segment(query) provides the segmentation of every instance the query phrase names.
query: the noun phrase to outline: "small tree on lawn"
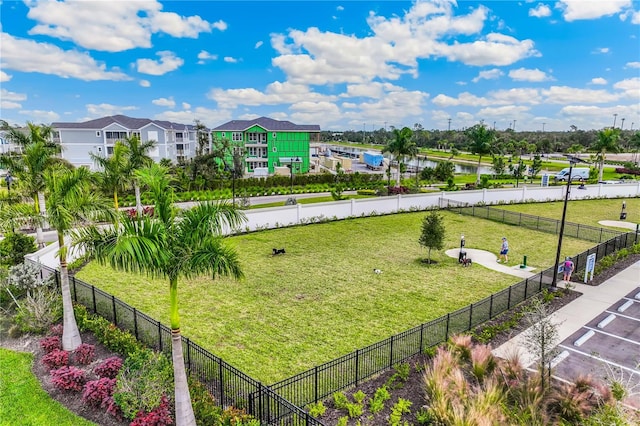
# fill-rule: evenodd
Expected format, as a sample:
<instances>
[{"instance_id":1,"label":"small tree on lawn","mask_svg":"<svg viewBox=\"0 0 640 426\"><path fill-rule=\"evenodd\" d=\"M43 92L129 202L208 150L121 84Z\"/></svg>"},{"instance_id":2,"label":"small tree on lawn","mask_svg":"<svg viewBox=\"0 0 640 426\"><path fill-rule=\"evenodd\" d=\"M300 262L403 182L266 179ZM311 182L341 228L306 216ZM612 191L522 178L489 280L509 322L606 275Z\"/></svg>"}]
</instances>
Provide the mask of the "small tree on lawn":
<instances>
[{"instance_id":1,"label":"small tree on lawn","mask_svg":"<svg viewBox=\"0 0 640 426\"><path fill-rule=\"evenodd\" d=\"M527 350L535 357L541 380L542 387L545 391L549 385L546 376L550 376L551 370L550 364L552 360L558 353L557 345L559 340L558 323L554 322L550 317L550 313L546 305L539 301L534 303L532 310L525 316L530 327L526 332L526 337L524 340L524 344Z\"/></svg>"},{"instance_id":2,"label":"small tree on lawn","mask_svg":"<svg viewBox=\"0 0 640 426\"><path fill-rule=\"evenodd\" d=\"M431 263L431 249L441 250L444 246L445 230L443 222L443 217L436 212L438 211L433 211L423 219L421 237L420 235L419 242L421 246L428 248L428 263Z\"/></svg>"}]
</instances>

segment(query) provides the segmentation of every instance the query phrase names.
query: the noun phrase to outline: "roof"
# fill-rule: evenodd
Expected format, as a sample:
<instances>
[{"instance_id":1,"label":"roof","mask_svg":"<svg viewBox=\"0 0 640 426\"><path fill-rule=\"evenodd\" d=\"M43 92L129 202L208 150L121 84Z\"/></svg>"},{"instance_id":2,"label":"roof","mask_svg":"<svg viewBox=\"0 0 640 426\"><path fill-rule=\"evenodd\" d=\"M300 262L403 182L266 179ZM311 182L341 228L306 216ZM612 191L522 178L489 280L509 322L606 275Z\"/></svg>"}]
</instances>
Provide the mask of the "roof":
<instances>
[{"instance_id":1,"label":"roof","mask_svg":"<svg viewBox=\"0 0 640 426\"><path fill-rule=\"evenodd\" d=\"M51 127L57 129L103 129L114 123L122 126L127 129L132 130L140 129L152 123L164 129L187 130L195 130L195 126L190 124L183 124L160 120L153 120L145 118L134 118L122 115L114 115L100 118L84 122L55 122L51 124Z\"/></svg>"},{"instance_id":2,"label":"roof","mask_svg":"<svg viewBox=\"0 0 640 426\"><path fill-rule=\"evenodd\" d=\"M265 117L261 117L253 120L233 120L228 122L213 129L213 131L244 131L255 125L257 125L268 131L295 131L316 132L320 132L320 125L298 125L288 121L281 121Z\"/></svg>"}]
</instances>

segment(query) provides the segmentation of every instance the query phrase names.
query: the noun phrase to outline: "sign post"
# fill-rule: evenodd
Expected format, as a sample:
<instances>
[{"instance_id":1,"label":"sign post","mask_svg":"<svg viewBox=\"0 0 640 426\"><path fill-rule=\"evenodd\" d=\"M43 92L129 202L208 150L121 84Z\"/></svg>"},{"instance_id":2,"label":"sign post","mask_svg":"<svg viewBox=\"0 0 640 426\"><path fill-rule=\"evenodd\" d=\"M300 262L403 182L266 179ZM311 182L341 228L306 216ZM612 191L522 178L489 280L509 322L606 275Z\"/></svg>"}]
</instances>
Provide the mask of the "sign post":
<instances>
[{"instance_id":1,"label":"sign post","mask_svg":"<svg viewBox=\"0 0 640 426\"><path fill-rule=\"evenodd\" d=\"M585 268L584 281L584 283L588 283L586 282L589 281L593 280L594 273L596 260L596 253L591 253L593 254L588 255ZM591 273L591 277L589 280L589 273Z\"/></svg>"}]
</instances>

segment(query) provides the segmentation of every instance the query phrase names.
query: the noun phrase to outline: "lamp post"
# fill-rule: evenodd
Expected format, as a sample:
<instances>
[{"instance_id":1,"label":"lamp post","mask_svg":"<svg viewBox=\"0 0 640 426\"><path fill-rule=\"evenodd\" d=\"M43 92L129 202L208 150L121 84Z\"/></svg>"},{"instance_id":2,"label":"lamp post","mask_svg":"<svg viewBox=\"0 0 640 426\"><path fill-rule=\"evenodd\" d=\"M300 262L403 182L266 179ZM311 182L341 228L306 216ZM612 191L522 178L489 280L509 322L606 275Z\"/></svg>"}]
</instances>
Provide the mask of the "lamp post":
<instances>
[{"instance_id":1,"label":"lamp post","mask_svg":"<svg viewBox=\"0 0 640 426\"><path fill-rule=\"evenodd\" d=\"M294 163L300 163L301 161L300 157L293 158L292 156L290 163L289 168L290 166L291 185L291 194L293 194L293 189L294 171Z\"/></svg>"},{"instance_id":2,"label":"lamp post","mask_svg":"<svg viewBox=\"0 0 640 426\"><path fill-rule=\"evenodd\" d=\"M571 156L567 156L570 163L569 174L565 196L564 200L563 211L561 220L557 250L555 262L554 266L553 277L550 289L553 291L557 291L556 283L558 274L564 229L565 223L567 206L570 193L572 178L572 169L575 164L580 162L582 163L586 162L579 158Z\"/></svg>"},{"instance_id":3,"label":"lamp post","mask_svg":"<svg viewBox=\"0 0 640 426\"><path fill-rule=\"evenodd\" d=\"M617 116L619 114L615 113L612 115L614 116L613 127L614 128L615 128Z\"/></svg>"}]
</instances>

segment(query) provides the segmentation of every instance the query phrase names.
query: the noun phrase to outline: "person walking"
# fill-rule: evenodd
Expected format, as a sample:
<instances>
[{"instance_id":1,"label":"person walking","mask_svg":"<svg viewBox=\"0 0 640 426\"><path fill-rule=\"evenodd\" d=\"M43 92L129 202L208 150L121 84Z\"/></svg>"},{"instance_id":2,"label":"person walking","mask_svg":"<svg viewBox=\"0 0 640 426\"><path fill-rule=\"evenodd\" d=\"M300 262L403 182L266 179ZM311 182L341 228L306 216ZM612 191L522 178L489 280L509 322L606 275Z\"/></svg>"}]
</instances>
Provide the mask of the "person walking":
<instances>
[{"instance_id":1,"label":"person walking","mask_svg":"<svg viewBox=\"0 0 640 426\"><path fill-rule=\"evenodd\" d=\"M574 269L574 264L571 259L570 257L566 257L566 258L563 264L563 280L568 283L571 279L571 275Z\"/></svg>"},{"instance_id":2,"label":"person walking","mask_svg":"<svg viewBox=\"0 0 640 426\"><path fill-rule=\"evenodd\" d=\"M502 260L503 264L508 262L508 256L509 246L508 241L506 237L502 237L502 243L500 251L500 258L496 260L499 264Z\"/></svg>"}]
</instances>

